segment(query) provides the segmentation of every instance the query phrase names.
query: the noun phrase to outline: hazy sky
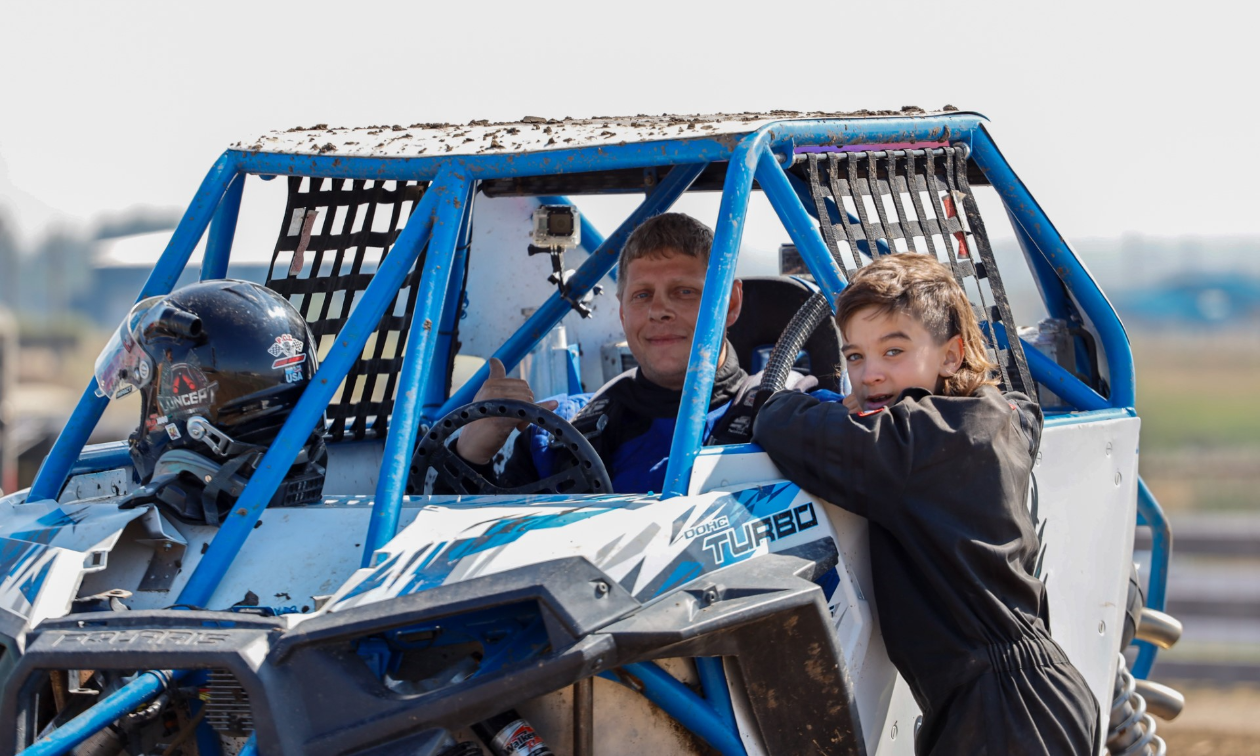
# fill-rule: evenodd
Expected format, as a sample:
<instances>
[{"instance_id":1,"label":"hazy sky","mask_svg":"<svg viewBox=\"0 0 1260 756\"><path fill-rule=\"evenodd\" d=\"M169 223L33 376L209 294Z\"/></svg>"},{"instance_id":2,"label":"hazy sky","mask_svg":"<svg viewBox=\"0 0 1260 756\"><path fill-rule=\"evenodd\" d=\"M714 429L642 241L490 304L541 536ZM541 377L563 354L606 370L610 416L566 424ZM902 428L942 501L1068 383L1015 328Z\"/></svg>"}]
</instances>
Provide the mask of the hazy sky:
<instances>
[{"instance_id":1,"label":"hazy sky","mask_svg":"<svg viewBox=\"0 0 1260 756\"><path fill-rule=\"evenodd\" d=\"M1093 236L1253 234L1260 187L1249 128L1257 123L1255 18L1246 3L1040 3L807 3L673 2L423 3L332 2L4 4L0 19L0 203L28 244L59 222L77 224L139 204L184 208L215 158L233 141L273 129L318 123L351 125L650 113L959 106L986 114L1005 155L1068 238Z\"/></svg>"}]
</instances>

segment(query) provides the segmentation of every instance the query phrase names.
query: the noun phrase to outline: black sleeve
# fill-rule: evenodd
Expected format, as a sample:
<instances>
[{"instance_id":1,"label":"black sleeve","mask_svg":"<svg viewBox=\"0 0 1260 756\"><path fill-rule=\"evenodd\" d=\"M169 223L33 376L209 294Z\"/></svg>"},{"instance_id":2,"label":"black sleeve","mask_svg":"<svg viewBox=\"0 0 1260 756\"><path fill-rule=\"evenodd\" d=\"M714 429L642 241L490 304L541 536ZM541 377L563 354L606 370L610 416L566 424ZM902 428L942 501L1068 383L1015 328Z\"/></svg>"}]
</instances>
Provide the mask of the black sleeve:
<instances>
[{"instance_id":1,"label":"black sleeve","mask_svg":"<svg viewBox=\"0 0 1260 756\"><path fill-rule=\"evenodd\" d=\"M799 392L786 391L775 394L761 409L755 421L753 440L762 447L785 475L803 488L849 511L878 521L881 512L873 511L872 502L894 502L908 479L913 463L913 438L911 417L898 405L873 413L852 414L840 403L825 402Z\"/></svg>"}]
</instances>

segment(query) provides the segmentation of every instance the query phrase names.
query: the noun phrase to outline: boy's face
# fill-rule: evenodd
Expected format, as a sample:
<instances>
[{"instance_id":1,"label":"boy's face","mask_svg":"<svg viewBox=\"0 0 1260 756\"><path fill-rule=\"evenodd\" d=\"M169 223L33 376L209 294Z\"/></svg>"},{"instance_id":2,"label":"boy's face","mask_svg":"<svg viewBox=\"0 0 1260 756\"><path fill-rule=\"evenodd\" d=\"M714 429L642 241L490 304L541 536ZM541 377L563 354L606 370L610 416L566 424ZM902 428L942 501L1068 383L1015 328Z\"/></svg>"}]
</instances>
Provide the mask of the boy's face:
<instances>
[{"instance_id":1,"label":"boy's face","mask_svg":"<svg viewBox=\"0 0 1260 756\"><path fill-rule=\"evenodd\" d=\"M698 258L667 250L664 256L634 259L620 275L624 277L620 306L620 317L629 348L645 378L665 388L681 390L685 380L706 272L705 264ZM738 316L742 301L741 282L736 281L732 290L726 321L728 327Z\"/></svg>"},{"instance_id":2,"label":"boy's face","mask_svg":"<svg viewBox=\"0 0 1260 756\"><path fill-rule=\"evenodd\" d=\"M917 387L938 393L942 379L957 373L961 364L962 339L956 336L940 345L915 318L902 313L883 313L873 305L856 311L843 328L844 346L842 351L858 407L864 411L874 410L893 402L902 390Z\"/></svg>"}]
</instances>

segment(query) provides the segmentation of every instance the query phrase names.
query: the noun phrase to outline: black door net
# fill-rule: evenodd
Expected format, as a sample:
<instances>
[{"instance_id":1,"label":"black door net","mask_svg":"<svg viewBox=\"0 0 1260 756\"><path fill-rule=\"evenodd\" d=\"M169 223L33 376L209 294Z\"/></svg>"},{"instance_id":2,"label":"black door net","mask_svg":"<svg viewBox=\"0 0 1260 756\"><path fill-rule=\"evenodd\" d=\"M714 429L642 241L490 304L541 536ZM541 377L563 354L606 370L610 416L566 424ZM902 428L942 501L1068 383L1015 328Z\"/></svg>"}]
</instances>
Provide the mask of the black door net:
<instances>
[{"instance_id":1,"label":"black door net","mask_svg":"<svg viewBox=\"0 0 1260 756\"><path fill-rule=\"evenodd\" d=\"M319 357L325 357L350 314L357 297L364 292L428 185L409 182L290 177L287 207L265 285L289 299L308 322L317 341ZM427 247L408 273L392 305L385 313L327 408L329 442L384 437L392 407Z\"/></svg>"},{"instance_id":2,"label":"black door net","mask_svg":"<svg viewBox=\"0 0 1260 756\"><path fill-rule=\"evenodd\" d=\"M996 364L1001 389L1021 392L1036 400L1037 392L1029 373L1022 347L1015 333L1010 307L972 190L968 184L966 147L946 147L926 150L808 153L803 166L824 240L846 279L876 255L909 252L929 254L948 266L968 296L988 343L989 359ZM1009 348L1000 345L995 324L1009 336Z\"/></svg>"}]
</instances>

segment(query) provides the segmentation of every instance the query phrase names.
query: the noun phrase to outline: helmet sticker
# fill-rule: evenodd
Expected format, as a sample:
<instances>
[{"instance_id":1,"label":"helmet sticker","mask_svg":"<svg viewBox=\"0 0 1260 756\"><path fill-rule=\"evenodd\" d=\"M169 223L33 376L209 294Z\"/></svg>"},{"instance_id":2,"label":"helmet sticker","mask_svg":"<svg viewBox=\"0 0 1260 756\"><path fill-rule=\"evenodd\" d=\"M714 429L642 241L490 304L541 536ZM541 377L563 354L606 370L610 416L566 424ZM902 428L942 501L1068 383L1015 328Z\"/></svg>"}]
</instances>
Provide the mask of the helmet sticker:
<instances>
[{"instance_id":1,"label":"helmet sticker","mask_svg":"<svg viewBox=\"0 0 1260 756\"><path fill-rule=\"evenodd\" d=\"M182 436L176 424L169 424L164 427L171 440L177 440Z\"/></svg>"},{"instance_id":2,"label":"helmet sticker","mask_svg":"<svg viewBox=\"0 0 1260 756\"><path fill-rule=\"evenodd\" d=\"M158 393L159 409L166 414L176 416L205 411L213 404L217 383L210 383L200 369L188 363L176 363L163 373L161 389Z\"/></svg>"},{"instance_id":3,"label":"helmet sticker","mask_svg":"<svg viewBox=\"0 0 1260 756\"><path fill-rule=\"evenodd\" d=\"M285 368L285 377L286 383L296 383L302 381L304 377L301 365L295 365Z\"/></svg>"},{"instance_id":4,"label":"helmet sticker","mask_svg":"<svg viewBox=\"0 0 1260 756\"><path fill-rule=\"evenodd\" d=\"M295 338L290 334L286 333L275 338L275 343L267 350L275 359L272 364L272 369L287 368L305 363L306 356L303 352L303 342ZM291 382L290 373L286 370L286 378Z\"/></svg>"}]
</instances>

